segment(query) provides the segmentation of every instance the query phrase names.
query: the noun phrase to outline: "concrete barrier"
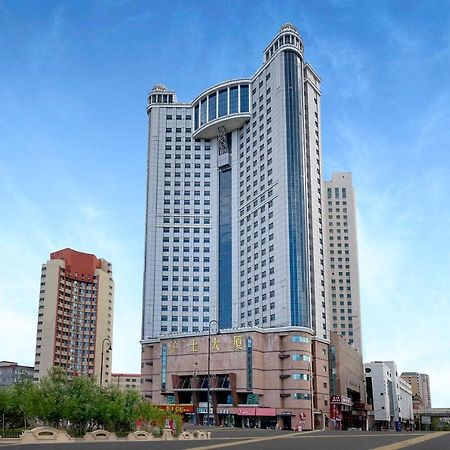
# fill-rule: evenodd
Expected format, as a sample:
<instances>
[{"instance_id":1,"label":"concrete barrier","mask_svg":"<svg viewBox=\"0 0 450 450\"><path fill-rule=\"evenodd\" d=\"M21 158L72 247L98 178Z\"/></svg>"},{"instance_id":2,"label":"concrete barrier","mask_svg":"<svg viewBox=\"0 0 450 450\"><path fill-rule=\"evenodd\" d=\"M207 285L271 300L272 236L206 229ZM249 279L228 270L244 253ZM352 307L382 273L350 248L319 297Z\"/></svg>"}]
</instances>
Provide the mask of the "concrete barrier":
<instances>
[{"instance_id":1,"label":"concrete barrier","mask_svg":"<svg viewBox=\"0 0 450 450\"><path fill-rule=\"evenodd\" d=\"M96 431L89 432L84 436L84 440L89 441L115 441L118 439L115 433L109 432L105 430L94 430Z\"/></svg>"},{"instance_id":2,"label":"concrete barrier","mask_svg":"<svg viewBox=\"0 0 450 450\"><path fill-rule=\"evenodd\" d=\"M20 437L20 441L24 443L43 442L69 442L71 439L69 435L65 431L61 431L51 427L37 427L31 430L25 430Z\"/></svg>"},{"instance_id":3,"label":"concrete barrier","mask_svg":"<svg viewBox=\"0 0 450 450\"><path fill-rule=\"evenodd\" d=\"M142 430L137 430L139 431L132 432L128 434L127 439L133 441L140 440L144 441L155 440L154 436L150 433L146 431Z\"/></svg>"},{"instance_id":4,"label":"concrete barrier","mask_svg":"<svg viewBox=\"0 0 450 450\"><path fill-rule=\"evenodd\" d=\"M192 433L193 435L193 439L200 440L206 440L211 438L211 434L212 433L203 431L197 430Z\"/></svg>"},{"instance_id":5,"label":"concrete barrier","mask_svg":"<svg viewBox=\"0 0 450 450\"><path fill-rule=\"evenodd\" d=\"M176 439L175 436L174 436L171 428L163 428L162 433L162 440L172 440Z\"/></svg>"},{"instance_id":6,"label":"concrete barrier","mask_svg":"<svg viewBox=\"0 0 450 450\"><path fill-rule=\"evenodd\" d=\"M165 440L206 440L211 438L211 433L199 430L191 431L184 431L178 436L174 436L172 429L168 428L163 428L161 438L156 438L150 433L143 430L139 430L129 433L126 439L130 441L142 441ZM66 432L50 427L38 427L31 430L25 430L20 437L20 443L69 442L73 440ZM118 441L117 434L103 430L96 430L88 433L84 436L84 441Z\"/></svg>"},{"instance_id":7,"label":"concrete barrier","mask_svg":"<svg viewBox=\"0 0 450 450\"><path fill-rule=\"evenodd\" d=\"M179 435L178 439L181 440L193 440L194 438L193 434L189 432L185 431L184 431Z\"/></svg>"}]
</instances>

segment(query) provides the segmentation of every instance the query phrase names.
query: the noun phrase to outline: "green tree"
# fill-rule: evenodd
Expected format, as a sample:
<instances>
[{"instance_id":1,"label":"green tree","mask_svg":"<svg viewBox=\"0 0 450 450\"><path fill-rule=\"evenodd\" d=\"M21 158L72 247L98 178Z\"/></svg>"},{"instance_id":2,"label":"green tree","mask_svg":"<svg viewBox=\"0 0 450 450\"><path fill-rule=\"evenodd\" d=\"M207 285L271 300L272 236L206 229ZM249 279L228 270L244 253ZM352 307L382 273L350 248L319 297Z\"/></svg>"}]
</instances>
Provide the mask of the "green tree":
<instances>
[{"instance_id":1,"label":"green tree","mask_svg":"<svg viewBox=\"0 0 450 450\"><path fill-rule=\"evenodd\" d=\"M93 422L101 395L100 388L93 379L87 376L80 376L73 379L67 386L65 390L66 400L65 398L63 415L64 419L68 420L78 435L83 435L87 430L93 426Z\"/></svg>"},{"instance_id":2,"label":"green tree","mask_svg":"<svg viewBox=\"0 0 450 450\"><path fill-rule=\"evenodd\" d=\"M66 404L68 397L67 393L69 380L63 368L54 368L50 370L48 375L40 380L33 398L35 407L34 412L37 418L46 425L56 427L60 426L65 418L65 414L67 410Z\"/></svg>"}]
</instances>

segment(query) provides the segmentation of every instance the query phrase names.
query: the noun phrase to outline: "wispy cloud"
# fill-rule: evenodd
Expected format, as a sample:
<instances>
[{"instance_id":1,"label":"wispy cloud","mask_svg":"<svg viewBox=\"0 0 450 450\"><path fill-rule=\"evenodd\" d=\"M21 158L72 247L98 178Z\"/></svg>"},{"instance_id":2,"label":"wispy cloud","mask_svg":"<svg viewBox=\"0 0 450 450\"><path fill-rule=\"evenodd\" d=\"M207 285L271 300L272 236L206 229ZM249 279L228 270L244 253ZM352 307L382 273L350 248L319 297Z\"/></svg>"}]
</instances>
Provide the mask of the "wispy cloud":
<instances>
[{"instance_id":1,"label":"wispy cloud","mask_svg":"<svg viewBox=\"0 0 450 450\"><path fill-rule=\"evenodd\" d=\"M313 54L315 60L320 60L321 64L325 69L327 74L327 84L334 86L333 93L334 96L338 95L345 98L356 98L367 97L369 90L368 72L371 65L371 60L368 54L354 42L350 42L342 37L338 40L330 38L321 37L316 34L313 37L312 42L308 42L308 53Z\"/></svg>"},{"instance_id":2,"label":"wispy cloud","mask_svg":"<svg viewBox=\"0 0 450 450\"><path fill-rule=\"evenodd\" d=\"M35 32L34 39L28 41L28 59L32 73L36 76L41 74L44 69L59 67L60 62L68 46L68 41L65 35L67 5L60 3L48 17L47 26Z\"/></svg>"}]
</instances>

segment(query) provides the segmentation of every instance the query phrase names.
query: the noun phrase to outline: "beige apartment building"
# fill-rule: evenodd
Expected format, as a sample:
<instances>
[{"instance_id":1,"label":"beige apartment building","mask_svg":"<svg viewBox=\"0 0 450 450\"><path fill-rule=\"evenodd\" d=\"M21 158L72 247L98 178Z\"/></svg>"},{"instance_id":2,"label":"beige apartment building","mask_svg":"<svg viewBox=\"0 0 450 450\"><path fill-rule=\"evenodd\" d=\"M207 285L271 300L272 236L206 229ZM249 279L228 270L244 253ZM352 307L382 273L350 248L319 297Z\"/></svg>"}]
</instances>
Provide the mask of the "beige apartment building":
<instances>
[{"instance_id":1,"label":"beige apartment building","mask_svg":"<svg viewBox=\"0 0 450 450\"><path fill-rule=\"evenodd\" d=\"M360 295L357 230L355 197L352 185L352 175L348 172L332 173L331 181L324 181L324 191L327 195L327 203L323 218L325 233L327 296L329 300L329 326L331 331L341 335L360 352L362 352Z\"/></svg>"},{"instance_id":2,"label":"beige apartment building","mask_svg":"<svg viewBox=\"0 0 450 450\"><path fill-rule=\"evenodd\" d=\"M327 421L329 408L329 386L328 341L315 337L310 329L299 327L282 327L273 329L253 328L228 329L217 333L211 329L211 336L206 332L163 336L143 341L141 393L154 404L178 406L185 412L190 412L199 423L207 423L208 378L211 402L209 417L215 424L229 426L259 426L264 428L269 426L290 429L311 429L314 416L314 429L322 429ZM210 369L208 377L208 355L210 359Z\"/></svg>"},{"instance_id":3,"label":"beige apartment building","mask_svg":"<svg viewBox=\"0 0 450 450\"><path fill-rule=\"evenodd\" d=\"M53 367L63 367L70 377L83 374L95 376L101 384L109 383L111 376L111 352L114 294L114 284L112 276L112 268L110 263L93 255L66 248L50 254L50 259L42 265L41 276L35 359L35 380L39 380Z\"/></svg>"},{"instance_id":4,"label":"beige apartment building","mask_svg":"<svg viewBox=\"0 0 450 450\"><path fill-rule=\"evenodd\" d=\"M429 375L421 373L413 372L403 372L400 377L410 384L412 389L413 402L413 406L415 410L424 409L431 409L431 395L430 386Z\"/></svg>"}]
</instances>

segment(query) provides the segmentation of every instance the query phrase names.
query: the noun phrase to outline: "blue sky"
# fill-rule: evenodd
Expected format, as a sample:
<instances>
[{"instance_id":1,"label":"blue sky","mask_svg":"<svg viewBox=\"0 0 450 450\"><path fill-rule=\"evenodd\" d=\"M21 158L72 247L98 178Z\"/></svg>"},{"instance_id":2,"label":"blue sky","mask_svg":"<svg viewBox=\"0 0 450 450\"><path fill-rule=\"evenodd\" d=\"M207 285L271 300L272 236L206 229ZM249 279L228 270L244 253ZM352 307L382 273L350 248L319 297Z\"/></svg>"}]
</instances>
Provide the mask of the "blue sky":
<instances>
[{"instance_id":1,"label":"blue sky","mask_svg":"<svg viewBox=\"0 0 450 450\"><path fill-rule=\"evenodd\" d=\"M146 170L146 95L157 82L175 90L180 101L190 101L205 88L227 79L250 76L261 66L263 50L285 22L295 23L304 39L305 56L322 78L322 121L324 173L328 179L332 171L351 171L357 194L364 354L365 360L395 360L400 371L420 371L430 374L433 406L450 406L450 391L447 386L450 370L450 209L445 206L450 194L450 6L447 1L391 1L327 0L203 2L199 1L0 1L0 286L0 358L33 364L40 270L51 252L68 246L112 261L116 285L113 369L120 372L139 371Z\"/></svg>"}]
</instances>

